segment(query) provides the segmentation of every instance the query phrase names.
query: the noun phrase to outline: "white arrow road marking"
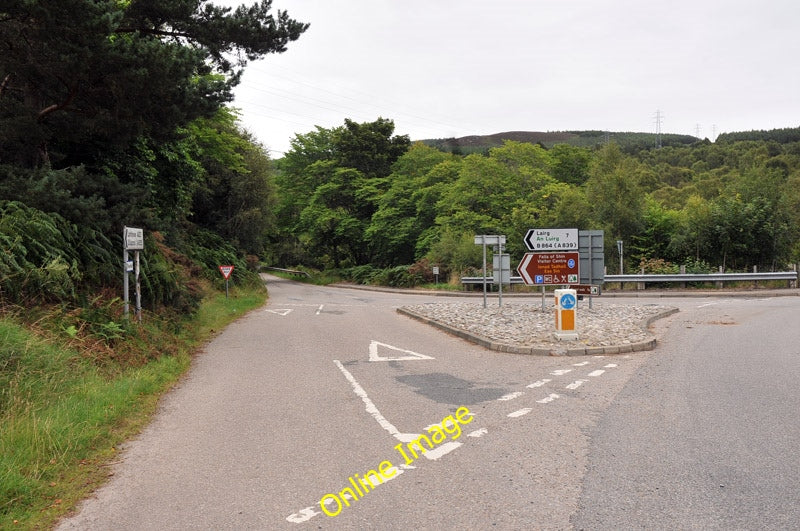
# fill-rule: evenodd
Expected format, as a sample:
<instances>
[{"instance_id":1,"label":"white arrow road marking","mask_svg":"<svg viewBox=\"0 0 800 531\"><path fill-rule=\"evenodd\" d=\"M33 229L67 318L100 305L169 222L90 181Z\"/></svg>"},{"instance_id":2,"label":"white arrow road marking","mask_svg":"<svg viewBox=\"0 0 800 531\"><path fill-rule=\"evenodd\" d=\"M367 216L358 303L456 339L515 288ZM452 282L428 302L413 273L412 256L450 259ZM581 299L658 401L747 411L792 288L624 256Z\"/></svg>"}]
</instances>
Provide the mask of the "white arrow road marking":
<instances>
[{"instance_id":1,"label":"white arrow road marking","mask_svg":"<svg viewBox=\"0 0 800 531\"><path fill-rule=\"evenodd\" d=\"M415 360L425 360L434 359L433 357L396 347L376 341L371 341L369 348L369 361L392 361ZM378 346L405 354L405 356L396 356L386 357L378 355Z\"/></svg>"},{"instance_id":2,"label":"white arrow road marking","mask_svg":"<svg viewBox=\"0 0 800 531\"><path fill-rule=\"evenodd\" d=\"M551 381L551 379L543 379L541 380L537 380L537 381L526 386L528 388L535 388L540 387Z\"/></svg>"},{"instance_id":3,"label":"white arrow road marking","mask_svg":"<svg viewBox=\"0 0 800 531\"><path fill-rule=\"evenodd\" d=\"M267 309L266 312L277 314L282 316L286 316L287 315L293 311L292 309Z\"/></svg>"}]
</instances>

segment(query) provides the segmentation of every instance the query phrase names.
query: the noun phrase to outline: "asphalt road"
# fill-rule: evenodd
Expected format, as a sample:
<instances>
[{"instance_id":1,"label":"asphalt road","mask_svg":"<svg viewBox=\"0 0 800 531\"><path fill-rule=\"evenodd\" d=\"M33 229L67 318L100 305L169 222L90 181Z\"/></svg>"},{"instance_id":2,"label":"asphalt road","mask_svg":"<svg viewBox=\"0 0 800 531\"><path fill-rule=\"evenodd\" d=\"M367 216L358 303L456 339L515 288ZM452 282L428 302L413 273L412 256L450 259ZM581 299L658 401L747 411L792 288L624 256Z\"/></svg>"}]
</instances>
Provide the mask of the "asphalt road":
<instances>
[{"instance_id":1,"label":"asphalt road","mask_svg":"<svg viewBox=\"0 0 800 531\"><path fill-rule=\"evenodd\" d=\"M576 529L800 529L800 325L800 300L796 296L765 299L734 299L700 300L672 320L659 348L631 379L590 432L592 444L578 513L571 519Z\"/></svg>"},{"instance_id":2,"label":"asphalt road","mask_svg":"<svg viewBox=\"0 0 800 531\"><path fill-rule=\"evenodd\" d=\"M663 343L656 351L604 357L536 357L487 351L395 313L398 306L433 301L432 297L307 286L270 277L268 305L233 324L198 356L188 376L165 399L152 425L126 447L111 480L59 529L510 529L735 528L792 527L798 520L798 457L790 452L797 439L798 330L794 326L800 299L670 299L682 312L655 325ZM415 456L412 439L427 434L432 448ZM358 481L371 471L371 486Z\"/></svg>"}]
</instances>

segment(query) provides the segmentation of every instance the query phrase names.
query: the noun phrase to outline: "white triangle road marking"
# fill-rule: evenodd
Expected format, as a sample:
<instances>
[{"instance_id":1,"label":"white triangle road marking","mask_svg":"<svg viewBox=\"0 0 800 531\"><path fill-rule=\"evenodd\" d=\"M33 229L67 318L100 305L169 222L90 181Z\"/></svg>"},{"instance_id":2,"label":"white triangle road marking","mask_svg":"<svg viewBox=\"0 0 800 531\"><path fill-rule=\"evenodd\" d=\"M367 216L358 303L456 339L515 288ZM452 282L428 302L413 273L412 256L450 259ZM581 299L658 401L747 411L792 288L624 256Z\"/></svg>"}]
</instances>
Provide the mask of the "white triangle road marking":
<instances>
[{"instance_id":1,"label":"white triangle road marking","mask_svg":"<svg viewBox=\"0 0 800 531\"><path fill-rule=\"evenodd\" d=\"M435 359L433 357L400 348L373 340L370 344L369 349L369 361L394 361ZM381 356L377 353L379 347L397 352L403 354L399 356Z\"/></svg>"},{"instance_id":2,"label":"white triangle road marking","mask_svg":"<svg viewBox=\"0 0 800 531\"><path fill-rule=\"evenodd\" d=\"M282 316L286 316L287 315L293 311L293 309L267 309L266 312L277 314Z\"/></svg>"}]
</instances>

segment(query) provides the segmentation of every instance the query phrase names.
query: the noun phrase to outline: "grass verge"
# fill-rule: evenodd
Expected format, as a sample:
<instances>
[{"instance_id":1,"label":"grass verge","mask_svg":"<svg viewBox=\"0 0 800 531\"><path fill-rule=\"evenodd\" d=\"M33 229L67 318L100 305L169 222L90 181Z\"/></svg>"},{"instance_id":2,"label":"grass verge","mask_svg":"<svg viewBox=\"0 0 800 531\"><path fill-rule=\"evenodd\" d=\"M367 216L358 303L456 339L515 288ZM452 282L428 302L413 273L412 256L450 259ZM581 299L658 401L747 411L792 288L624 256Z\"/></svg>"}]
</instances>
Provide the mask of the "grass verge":
<instances>
[{"instance_id":1,"label":"grass verge","mask_svg":"<svg viewBox=\"0 0 800 531\"><path fill-rule=\"evenodd\" d=\"M189 367L192 354L212 336L232 321L264 303L267 294L263 288L236 288L227 299L224 294L214 294L206 298L195 316L178 327L165 323L145 323L148 329L145 340L130 341L143 351L138 359L150 360L137 366L98 364L91 354L66 346L66 342L43 338L14 318L0 317L0 529L48 529L109 476L109 466L115 459L118 445L141 431L155 410L159 397L170 388Z\"/></svg>"}]
</instances>

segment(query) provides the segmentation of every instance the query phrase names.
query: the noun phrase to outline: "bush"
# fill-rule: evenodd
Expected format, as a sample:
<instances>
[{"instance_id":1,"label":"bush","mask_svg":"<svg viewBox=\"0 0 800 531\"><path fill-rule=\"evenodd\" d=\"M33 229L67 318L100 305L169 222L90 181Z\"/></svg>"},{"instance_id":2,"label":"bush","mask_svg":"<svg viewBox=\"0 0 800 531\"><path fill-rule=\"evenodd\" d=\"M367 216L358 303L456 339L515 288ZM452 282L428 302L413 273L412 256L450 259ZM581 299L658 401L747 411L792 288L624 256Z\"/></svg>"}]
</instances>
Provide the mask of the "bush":
<instances>
[{"instance_id":1,"label":"bush","mask_svg":"<svg viewBox=\"0 0 800 531\"><path fill-rule=\"evenodd\" d=\"M416 279L416 285L430 283L435 282L435 276L433 273L433 268L428 259L424 258L423 259L410 266L408 271L411 276ZM445 278L449 271L443 266L440 270L440 278Z\"/></svg>"},{"instance_id":2,"label":"bush","mask_svg":"<svg viewBox=\"0 0 800 531\"><path fill-rule=\"evenodd\" d=\"M646 274L676 274L680 273L680 267L676 264L661 259L649 258L647 259L642 259L639 264L639 270L644 272Z\"/></svg>"},{"instance_id":3,"label":"bush","mask_svg":"<svg viewBox=\"0 0 800 531\"><path fill-rule=\"evenodd\" d=\"M687 261L684 265L687 274L703 274L714 273L718 272L716 269L703 260L696 260L691 261Z\"/></svg>"},{"instance_id":4,"label":"bush","mask_svg":"<svg viewBox=\"0 0 800 531\"><path fill-rule=\"evenodd\" d=\"M371 284L375 278L382 270L376 268L371 265L361 265L340 270L339 273L343 279L358 284Z\"/></svg>"},{"instance_id":5,"label":"bush","mask_svg":"<svg viewBox=\"0 0 800 531\"><path fill-rule=\"evenodd\" d=\"M381 285L393 287L412 287L416 285L415 278L409 272L409 266L398 266L382 270L374 279Z\"/></svg>"},{"instance_id":6,"label":"bush","mask_svg":"<svg viewBox=\"0 0 800 531\"><path fill-rule=\"evenodd\" d=\"M82 278L81 269L75 249L78 244L78 228L57 214L48 214L15 201L0 201L0 293L10 301L21 302L29 299L55 301L75 300L76 284Z\"/></svg>"}]
</instances>

